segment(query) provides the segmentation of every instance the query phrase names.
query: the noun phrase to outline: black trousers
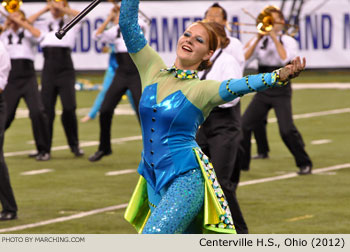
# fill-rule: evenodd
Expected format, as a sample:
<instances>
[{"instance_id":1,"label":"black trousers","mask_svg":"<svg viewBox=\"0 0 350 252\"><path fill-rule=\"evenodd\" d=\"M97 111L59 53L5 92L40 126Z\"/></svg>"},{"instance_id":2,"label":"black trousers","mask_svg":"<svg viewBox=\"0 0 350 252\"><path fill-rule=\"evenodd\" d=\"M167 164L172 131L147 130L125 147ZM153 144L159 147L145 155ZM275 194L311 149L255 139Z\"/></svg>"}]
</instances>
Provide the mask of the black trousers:
<instances>
[{"instance_id":1,"label":"black trousers","mask_svg":"<svg viewBox=\"0 0 350 252\"><path fill-rule=\"evenodd\" d=\"M235 226L238 233L248 233L248 229L240 208L236 195L236 189L238 185L240 176L239 153L240 142L242 138L241 123L240 102L235 107L225 108L215 108L210 114L206 120L197 132L196 141L203 151L210 159L217 175L218 180L223 190L229 205Z\"/></svg>"},{"instance_id":2,"label":"black trousers","mask_svg":"<svg viewBox=\"0 0 350 252\"><path fill-rule=\"evenodd\" d=\"M0 200L3 210L3 211L10 212L17 212L18 208L15 200L13 191L10 183L10 179L7 166L5 162L3 150L4 136L4 132L6 116L6 109L5 100L2 93L0 93Z\"/></svg>"},{"instance_id":3,"label":"black trousers","mask_svg":"<svg viewBox=\"0 0 350 252\"><path fill-rule=\"evenodd\" d=\"M267 154L269 151L269 147L267 137L267 128L266 130L267 124L267 114L265 118L265 119L255 125L255 128L253 129L254 137L256 141L257 149L257 153L260 154Z\"/></svg>"},{"instance_id":4,"label":"black trousers","mask_svg":"<svg viewBox=\"0 0 350 252\"><path fill-rule=\"evenodd\" d=\"M111 146L111 128L114 111L116 107L119 103L122 97L128 89L131 91L132 96L136 110L137 116L139 119L139 114L138 110L140 97L141 97L141 80L138 72L136 67L132 61L128 53L117 53L116 55L119 66L116 71L113 81L107 92L100 109L100 142L98 150L108 153L112 151Z\"/></svg>"},{"instance_id":5,"label":"black trousers","mask_svg":"<svg viewBox=\"0 0 350 252\"><path fill-rule=\"evenodd\" d=\"M15 117L16 111L21 98L23 98L25 101L29 110L29 115L31 120L33 133L36 146L38 152L49 152L49 142L48 121L39 91L34 68L33 61L25 59L18 59L14 60L11 60L11 69L8 80L8 83L4 91L4 94L7 106L7 116L5 125L5 129L8 129Z\"/></svg>"},{"instance_id":6,"label":"black trousers","mask_svg":"<svg viewBox=\"0 0 350 252\"><path fill-rule=\"evenodd\" d=\"M271 96L267 95L262 92L255 95L243 115L242 120L243 140L242 145L244 152L242 163L242 169L249 170L251 151L251 134L254 128L262 122L266 117L270 109L274 108L277 119L280 134L284 143L287 147L294 157L297 166L299 167L312 164L311 160L305 150L305 146L301 135L294 124L292 116L291 95L285 95Z\"/></svg>"},{"instance_id":7,"label":"black trousers","mask_svg":"<svg viewBox=\"0 0 350 252\"><path fill-rule=\"evenodd\" d=\"M51 150L53 134L53 125L55 117L55 107L58 95L60 97L63 109L61 119L67 139L70 148L79 146L78 133L78 126L76 114L76 105L75 82L75 72L72 61L70 48L50 47L43 48L44 56L44 65L42 73L42 85L41 94L45 110L48 116L49 134L49 146Z\"/></svg>"}]
</instances>

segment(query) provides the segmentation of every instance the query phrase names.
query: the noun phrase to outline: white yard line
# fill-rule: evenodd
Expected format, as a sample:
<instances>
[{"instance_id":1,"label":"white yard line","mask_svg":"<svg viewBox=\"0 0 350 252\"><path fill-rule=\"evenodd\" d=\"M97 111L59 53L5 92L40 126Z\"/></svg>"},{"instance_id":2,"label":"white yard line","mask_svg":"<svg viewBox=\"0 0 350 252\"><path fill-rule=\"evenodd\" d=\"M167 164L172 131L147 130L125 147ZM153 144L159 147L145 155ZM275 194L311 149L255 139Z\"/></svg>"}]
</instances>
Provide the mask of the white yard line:
<instances>
[{"instance_id":1,"label":"white yard line","mask_svg":"<svg viewBox=\"0 0 350 252\"><path fill-rule=\"evenodd\" d=\"M20 173L20 175L35 175L47 173L55 171L52 169L41 169L39 170L33 170Z\"/></svg>"},{"instance_id":2,"label":"white yard line","mask_svg":"<svg viewBox=\"0 0 350 252\"><path fill-rule=\"evenodd\" d=\"M293 115L293 119L299 119L316 117L332 115L346 113L350 113L350 108L342 108L344 109L339 109L323 111L308 113L303 114L299 114ZM277 122L277 118L269 118L268 121L270 123Z\"/></svg>"},{"instance_id":3,"label":"white yard line","mask_svg":"<svg viewBox=\"0 0 350 252\"><path fill-rule=\"evenodd\" d=\"M292 86L292 88L296 90L309 89L350 89L350 83L322 83L324 84L316 83L293 83Z\"/></svg>"},{"instance_id":4,"label":"white yard line","mask_svg":"<svg viewBox=\"0 0 350 252\"><path fill-rule=\"evenodd\" d=\"M106 173L105 175L108 176L114 176L126 174L134 173L138 170L134 169L125 169L127 170L111 171Z\"/></svg>"},{"instance_id":5,"label":"white yard line","mask_svg":"<svg viewBox=\"0 0 350 252\"><path fill-rule=\"evenodd\" d=\"M127 203L122 204L98 209L97 209L86 212L79 213L64 217L61 217L45 221L28 224L6 228L0 229L0 233L5 233L23 230L42 226L46 225L68 221L81 218L92 215L115 210L123 209L127 207ZM240 183L239 182L239 186L243 186L257 184L286 179L290 178L299 177L296 173L291 173L285 175L272 177L268 178L253 180ZM350 168L350 163L343 164L324 168L314 169L312 174L317 174L325 172L343 169ZM310 177L313 175L303 175L302 177Z\"/></svg>"},{"instance_id":6,"label":"white yard line","mask_svg":"<svg viewBox=\"0 0 350 252\"><path fill-rule=\"evenodd\" d=\"M293 115L294 120L295 119L300 119L316 117L332 115L336 114L349 113L350 113L350 108L342 108L344 109L339 109L324 111L309 113ZM121 143L131 141L142 140L142 136L140 134L139 136L135 136L120 138L116 138L111 140L112 143ZM27 155L32 153L36 150L27 150L25 151L14 152L4 153L5 157L9 157L23 155ZM100 145L98 141L90 141L88 142L83 142L79 145L82 147L87 147ZM66 145L67 146L60 146L54 147L53 146L52 151L65 150L70 148ZM269 117L268 122L272 123L277 122L277 118L270 118Z\"/></svg>"},{"instance_id":7,"label":"white yard line","mask_svg":"<svg viewBox=\"0 0 350 252\"><path fill-rule=\"evenodd\" d=\"M288 219L285 220L288 222L293 222L301 220L309 219L314 217L314 215L303 215L305 216L300 216Z\"/></svg>"},{"instance_id":8,"label":"white yard line","mask_svg":"<svg viewBox=\"0 0 350 252\"><path fill-rule=\"evenodd\" d=\"M252 180L239 183L239 186L243 186L256 184L274 181L281 180L301 176L296 173L289 173L283 175L272 177L260 179ZM350 168L350 163L345 163L347 164L343 164L329 167L324 168L314 169L312 171L313 174L317 174L341 169ZM308 175L303 175L306 176L310 176Z\"/></svg>"},{"instance_id":9,"label":"white yard line","mask_svg":"<svg viewBox=\"0 0 350 252\"><path fill-rule=\"evenodd\" d=\"M49 220L39 222L35 223L16 226L9 228L0 229L0 233L11 232L22 230L30 228L38 227L55 223L63 222L75 219L77 219L96 214L102 213L104 212L117 210L122 209L127 207L127 204L119 204L121 205L117 205L104 208L97 209L68 216L64 217L61 217Z\"/></svg>"},{"instance_id":10,"label":"white yard line","mask_svg":"<svg viewBox=\"0 0 350 252\"><path fill-rule=\"evenodd\" d=\"M114 110L114 114L117 115L135 115L135 112L130 104L121 104ZM29 110L26 108L18 108L16 111L16 119L21 119L30 117L29 116ZM90 110L90 108L80 108L76 110L78 116L84 116L88 114ZM62 114L62 110L56 110L55 114L60 115Z\"/></svg>"},{"instance_id":11,"label":"white yard line","mask_svg":"<svg viewBox=\"0 0 350 252\"><path fill-rule=\"evenodd\" d=\"M142 136L140 134L139 136L135 136L127 137L112 139L111 142L114 143L122 143L131 141L142 140ZM14 156L27 155L32 153L36 150L28 150L24 151L14 152L9 152L4 154L5 157L10 157ZM90 141L88 142L82 142L80 145L80 147L88 147L100 145L98 141ZM69 149L69 146L65 145L66 146L61 146L53 147L52 146L51 151L65 150Z\"/></svg>"},{"instance_id":12,"label":"white yard line","mask_svg":"<svg viewBox=\"0 0 350 252\"><path fill-rule=\"evenodd\" d=\"M320 140L315 140L311 141L311 144L316 145L327 144L332 142L332 140L328 139L318 139Z\"/></svg>"},{"instance_id":13,"label":"white yard line","mask_svg":"<svg viewBox=\"0 0 350 252\"><path fill-rule=\"evenodd\" d=\"M350 83L322 83L324 84L316 83L295 83L291 86L294 90L313 89L350 89ZM133 109L130 104L122 104L118 105L114 112L117 115L135 115L135 111ZM27 118L29 117L29 113L28 109L24 108L18 108L16 112L16 119ZM79 108L81 109L77 109L77 115L82 116L84 116L88 114L90 110L90 108ZM56 114L58 115L62 115L62 111L57 109Z\"/></svg>"}]
</instances>

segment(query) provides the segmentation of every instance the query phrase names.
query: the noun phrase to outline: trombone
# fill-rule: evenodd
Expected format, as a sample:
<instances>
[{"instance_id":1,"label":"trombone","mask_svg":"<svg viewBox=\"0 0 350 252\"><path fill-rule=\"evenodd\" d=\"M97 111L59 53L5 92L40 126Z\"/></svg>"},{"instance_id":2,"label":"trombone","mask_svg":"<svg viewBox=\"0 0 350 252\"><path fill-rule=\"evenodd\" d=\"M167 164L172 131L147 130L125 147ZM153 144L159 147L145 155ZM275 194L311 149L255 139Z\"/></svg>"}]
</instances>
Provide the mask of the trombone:
<instances>
[{"instance_id":1,"label":"trombone","mask_svg":"<svg viewBox=\"0 0 350 252\"><path fill-rule=\"evenodd\" d=\"M15 12L19 10L23 2L21 1L23 0L4 0L2 1L2 5L6 10L7 12L11 13Z\"/></svg>"},{"instance_id":2,"label":"trombone","mask_svg":"<svg viewBox=\"0 0 350 252\"><path fill-rule=\"evenodd\" d=\"M269 7L266 7L263 11L259 13L258 17L255 19L249 12L244 9L243 10L244 12L256 20L255 24L250 23L234 22L228 22L228 28L230 32L234 31L229 27L229 25L242 26L255 26L257 30L256 32L242 31L238 31L236 32L245 33L250 33L254 34L259 33L263 35L265 35L272 31L274 23L275 24L280 24L284 25L284 33L293 37L297 34L299 30L299 26L297 25L293 25L274 21L273 17L269 11ZM290 28L293 28L294 30L290 32L289 31Z\"/></svg>"},{"instance_id":3,"label":"trombone","mask_svg":"<svg viewBox=\"0 0 350 252\"><path fill-rule=\"evenodd\" d=\"M19 10L23 2L21 1L23 0L3 0L1 4L5 9L8 13L13 13ZM0 10L0 15L6 18L7 19L9 15ZM6 28L2 26L0 26L0 33L2 33Z\"/></svg>"},{"instance_id":4,"label":"trombone","mask_svg":"<svg viewBox=\"0 0 350 252\"><path fill-rule=\"evenodd\" d=\"M21 1L23 0L3 0L1 4L5 9L8 13L13 13L19 10L23 2ZM8 18L8 14L7 14L0 10L0 15L1 15L6 18Z\"/></svg>"}]
</instances>

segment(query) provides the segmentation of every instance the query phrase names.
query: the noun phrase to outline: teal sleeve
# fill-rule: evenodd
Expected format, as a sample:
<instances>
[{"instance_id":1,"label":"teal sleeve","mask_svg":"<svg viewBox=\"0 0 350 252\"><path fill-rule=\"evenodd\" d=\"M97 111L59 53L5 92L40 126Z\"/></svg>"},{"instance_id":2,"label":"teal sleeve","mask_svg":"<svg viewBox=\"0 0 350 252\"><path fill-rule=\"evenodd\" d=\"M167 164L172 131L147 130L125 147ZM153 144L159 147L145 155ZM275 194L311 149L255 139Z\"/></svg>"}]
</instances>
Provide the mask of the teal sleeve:
<instances>
[{"instance_id":1,"label":"teal sleeve","mask_svg":"<svg viewBox=\"0 0 350 252\"><path fill-rule=\"evenodd\" d=\"M139 52L143 48L144 48L147 43L141 28L138 23L138 14L139 0L123 0L121 6L119 23L122 35L126 45L129 53L135 53Z\"/></svg>"},{"instance_id":2,"label":"teal sleeve","mask_svg":"<svg viewBox=\"0 0 350 252\"><path fill-rule=\"evenodd\" d=\"M262 91L268 88L272 88L285 85L287 82L283 83L278 81L277 75L275 71L273 72L247 76L240 79L232 79L223 81L220 85L219 90L219 94L221 98L225 101L230 101L238 97L240 97L248 93Z\"/></svg>"}]
</instances>

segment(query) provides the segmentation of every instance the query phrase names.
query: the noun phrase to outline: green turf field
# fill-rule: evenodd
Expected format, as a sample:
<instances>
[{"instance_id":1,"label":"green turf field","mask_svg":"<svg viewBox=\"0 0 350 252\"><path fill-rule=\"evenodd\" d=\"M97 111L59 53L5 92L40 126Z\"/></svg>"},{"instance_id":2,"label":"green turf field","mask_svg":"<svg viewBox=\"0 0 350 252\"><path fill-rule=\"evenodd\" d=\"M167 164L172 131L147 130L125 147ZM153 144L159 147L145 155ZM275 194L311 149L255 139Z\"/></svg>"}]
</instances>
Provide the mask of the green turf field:
<instances>
[{"instance_id":1,"label":"green turf field","mask_svg":"<svg viewBox=\"0 0 350 252\"><path fill-rule=\"evenodd\" d=\"M19 220L7 222L0 222L0 232L11 233L75 233L88 234L92 233L113 234L135 233L134 229L123 219L125 207L139 176L134 172L111 176L105 176L108 171L136 170L138 164L142 147L140 127L134 115L116 115L113 122L112 139L122 139L113 145L113 155L103 158L100 162L92 163L87 160L88 156L96 151L99 132L98 120L79 124L79 133L81 144L90 146L84 147L85 157L77 158L67 149L53 151L51 160L47 162L38 162L19 152L34 150L30 121L28 118L18 118L6 133L4 149L13 187L19 208ZM243 183L259 179L279 176L297 172L293 158L282 142L275 122L268 123L268 135L271 151L269 160L253 160L250 172L243 172L241 176L242 185L237 191L240 204L251 233L265 234L274 233L350 233L350 119L350 90L317 89L313 90L295 90L293 94L293 114L298 115L311 113L308 117L295 120L295 124L301 133L306 144L306 148L314 163L314 170L346 164L344 169L337 169L308 176L301 176L248 185ZM77 94L79 119L84 115L96 96L97 91L79 91ZM332 75L325 76L308 73L297 82L317 82L322 79L328 82L347 81L344 76L334 75L337 80L332 80ZM59 116L56 116L53 147L66 146L66 141ZM43 222L69 216L73 219L64 219L60 222L12 231L7 228ZM49 169L47 173L32 175L21 175L26 171ZM251 99L251 95L242 98L242 113ZM91 213L87 217L76 218L83 212ZM319 140L330 140L323 144L311 144ZM94 76L94 82L100 81L100 76ZM323 115L311 114L324 111ZM115 205L113 210L104 209ZM269 117L274 118L274 113L270 112ZM99 209L103 212L88 212ZM129 105L124 101L122 107ZM25 108L22 102L20 107ZM92 77L88 75L82 77Z\"/></svg>"}]
</instances>

